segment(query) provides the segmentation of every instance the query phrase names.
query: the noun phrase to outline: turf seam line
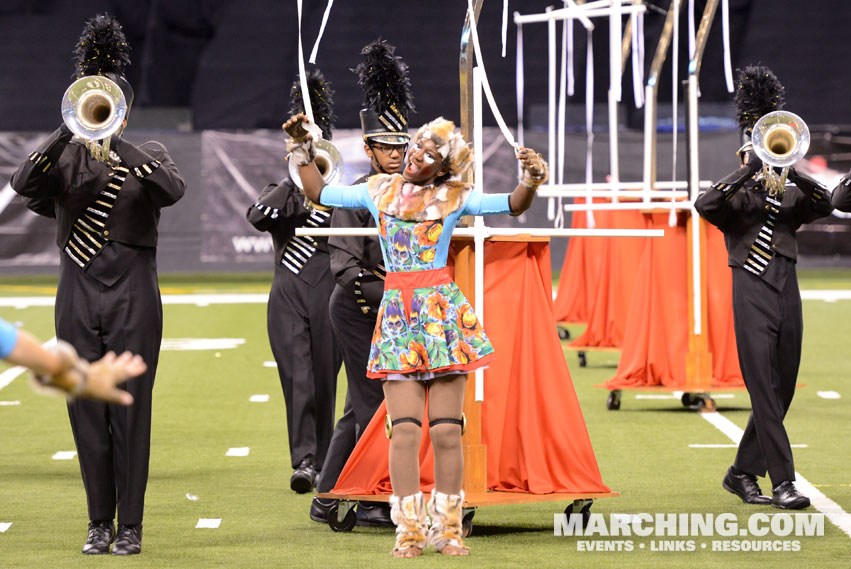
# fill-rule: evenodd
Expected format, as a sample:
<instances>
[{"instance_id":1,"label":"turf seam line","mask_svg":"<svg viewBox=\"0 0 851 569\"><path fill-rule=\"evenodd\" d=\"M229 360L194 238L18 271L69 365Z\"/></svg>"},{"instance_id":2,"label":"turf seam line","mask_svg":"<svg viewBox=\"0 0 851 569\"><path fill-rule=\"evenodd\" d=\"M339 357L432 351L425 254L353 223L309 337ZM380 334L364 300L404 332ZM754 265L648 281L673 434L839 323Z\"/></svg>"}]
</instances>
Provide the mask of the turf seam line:
<instances>
[{"instance_id":1,"label":"turf seam line","mask_svg":"<svg viewBox=\"0 0 851 569\"><path fill-rule=\"evenodd\" d=\"M851 538L851 516L847 513L835 502L829 498L796 471L795 473L796 479L795 484L802 493L810 498L811 504L843 532ZM744 432L740 427L727 418L717 412L707 412L698 414L726 435L738 445Z\"/></svg>"}]
</instances>

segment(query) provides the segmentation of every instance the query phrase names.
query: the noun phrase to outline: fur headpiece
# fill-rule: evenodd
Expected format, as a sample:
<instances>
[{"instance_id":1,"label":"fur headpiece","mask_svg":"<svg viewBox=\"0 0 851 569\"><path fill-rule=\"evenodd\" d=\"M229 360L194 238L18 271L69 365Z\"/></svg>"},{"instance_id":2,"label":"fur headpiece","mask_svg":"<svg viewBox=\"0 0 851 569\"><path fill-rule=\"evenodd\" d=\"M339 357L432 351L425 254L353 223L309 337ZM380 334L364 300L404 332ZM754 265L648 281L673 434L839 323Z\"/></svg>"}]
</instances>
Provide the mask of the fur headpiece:
<instances>
[{"instance_id":1,"label":"fur headpiece","mask_svg":"<svg viewBox=\"0 0 851 569\"><path fill-rule=\"evenodd\" d=\"M330 82L326 80L323 74L319 69L315 67L307 71L307 87L316 125L322 130L322 135L325 140L331 140L335 117L333 110L333 100L334 92L331 88ZM290 89L290 103L289 116L305 112L300 81L300 77L297 77Z\"/></svg>"},{"instance_id":2,"label":"fur headpiece","mask_svg":"<svg viewBox=\"0 0 851 569\"><path fill-rule=\"evenodd\" d=\"M761 117L768 113L782 109L785 103L784 95L785 89L773 72L766 66L748 66L743 69L737 69L737 84L734 98L736 107L736 119L744 135L750 136L752 128Z\"/></svg>"},{"instance_id":3,"label":"fur headpiece","mask_svg":"<svg viewBox=\"0 0 851 569\"><path fill-rule=\"evenodd\" d=\"M454 123L442 117L438 118L422 126L414 136L414 142L427 138L433 141L444 160L444 164L449 168L449 175L451 179L462 180L465 174L473 164L473 152L459 132L455 131Z\"/></svg>"},{"instance_id":4,"label":"fur headpiece","mask_svg":"<svg viewBox=\"0 0 851 569\"><path fill-rule=\"evenodd\" d=\"M410 137L407 131L409 112L414 111L413 98L411 91L408 67L400 57L394 55L395 47L383 40L378 39L365 46L361 53L366 58L353 70L358 76L358 83L362 88L364 109L360 112L364 140L368 143L373 140L387 144L405 144Z\"/></svg>"}]
</instances>

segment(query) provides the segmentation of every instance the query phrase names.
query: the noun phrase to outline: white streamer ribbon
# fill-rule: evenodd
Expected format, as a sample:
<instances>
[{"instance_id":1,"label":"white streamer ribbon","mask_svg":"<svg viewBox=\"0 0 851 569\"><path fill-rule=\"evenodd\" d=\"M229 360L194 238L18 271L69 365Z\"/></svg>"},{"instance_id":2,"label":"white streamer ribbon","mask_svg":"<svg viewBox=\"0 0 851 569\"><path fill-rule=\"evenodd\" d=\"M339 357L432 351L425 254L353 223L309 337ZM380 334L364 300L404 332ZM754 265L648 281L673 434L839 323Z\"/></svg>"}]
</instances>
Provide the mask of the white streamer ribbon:
<instances>
[{"instance_id":1,"label":"white streamer ribbon","mask_svg":"<svg viewBox=\"0 0 851 569\"><path fill-rule=\"evenodd\" d=\"M644 82L643 77L644 73L643 30L643 13L637 13L632 16L631 48L632 54L631 60L632 66L634 100L636 108L642 108L644 104Z\"/></svg>"},{"instance_id":2,"label":"white streamer ribbon","mask_svg":"<svg viewBox=\"0 0 851 569\"><path fill-rule=\"evenodd\" d=\"M473 8L472 0L468 0L468 15L470 23L470 32L478 65L481 71L482 87L487 99L492 113L503 135L510 145L514 148L515 152L519 151L519 146L504 121L495 102L488 80L481 51L477 32L475 12Z\"/></svg>"},{"instance_id":3,"label":"white streamer ribbon","mask_svg":"<svg viewBox=\"0 0 851 569\"><path fill-rule=\"evenodd\" d=\"M695 39L696 34L695 27L694 0L689 0L688 9L688 21L689 43L689 59L694 61L696 48Z\"/></svg>"},{"instance_id":4,"label":"white streamer ribbon","mask_svg":"<svg viewBox=\"0 0 851 569\"><path fill-rule=\"evenodd\" d=\"M571 18L565 21L567 41L567 92L568 96L573 96L575 87L574 58L574 20Z\"/></svg>"},{"instance_id":5,"label":"white streamer ribbon","mask_svg":"<svg viewBox=\"0 0 851 569\"><path fill-rule=\"evenodd\" d=\"M586 79L586 180L588 195L586 199L586 203L592 203L592 198L591 191L593 180L593 143L594 139L593 126L594 98L594 88L593 47L593 31L589 29L587 33ZM586 223L588 228L592 229L596 226L593 211L590 209L586 211Z\"/></svg>"},{"instance_id":6,"label":"white streamer ribbon","mask_svg":"<svg viewBox=\"0 0 851 569\"><path fill-rule=\"evenodd\" d=\"M502 45L502 50L501 54L502 58L506 57L507 30L508 22L508 0L503 0L502 25L501 31Z\"/></svg>"},{"instance_id":7,"label":"white streamer ribbon","mask_svg":"<svg viewBox=\"0 0 851 569\"><path fill-rule=\"evenodd\" d=\"M729 9L728 0L722 0L722 22L723 36L724 58L724 65L726 85L729 93L734 93L734 86L731 59L730 36Z\"/></svg>"},{"instance_id":8,"label":"white streamer ribbon","mask_svg":"<svg viewBox=\"0 0 851 569\"><path fill-rule=\"evenodd\" d=\"M310 100L305 69L303 48L302 41L302 4L303 0L297 0L298 30L298 45L299 67L299 72L301 92L305 114L311 123L315 123L313 112Z\"/></svg>"},{"instance_id":9,"label":"white streamer ribbon","mask_svg":"<svg viewBox=\"0 0 851 569\"><path fill-rule=\"evenodd\" d=\"M324 13L319 33L312 50L309 61L311 64L315 64L318 50L319 44L324 33L325 28L330 14L331 8L333 4L333 0L328 0L328 4Z\"/></svg>"}]
</instances>

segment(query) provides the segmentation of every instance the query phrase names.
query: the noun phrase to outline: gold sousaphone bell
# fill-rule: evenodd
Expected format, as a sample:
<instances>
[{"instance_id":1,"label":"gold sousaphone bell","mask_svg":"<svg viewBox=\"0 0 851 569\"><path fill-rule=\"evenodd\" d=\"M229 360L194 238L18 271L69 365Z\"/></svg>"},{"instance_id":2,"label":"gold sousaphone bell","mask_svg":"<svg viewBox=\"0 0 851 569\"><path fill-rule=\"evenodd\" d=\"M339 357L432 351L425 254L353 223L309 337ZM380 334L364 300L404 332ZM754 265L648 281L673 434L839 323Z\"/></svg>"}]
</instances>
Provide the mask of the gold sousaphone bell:
<instances>
[{"instance_id":1,"label":"gold sousaphone bell","mask_svg":"<svg viewBox=\"0 0 851 569\"><path fill-rule=\"evenodd\" d=\"M796 114L785 111L775 111L762 116L753 127L752 140L754 151L764 164L763 175L767 188L772 195L782 194L789 168L804 157L810 145L810 132L805 122ZM773 167L783 168L778 176Z\"/></svg>"},{"instance_id":2,"label":"gold sousaphone bell","mask_svg":"<svg viewBox=\"0 0 851 569\"><path fill-rule=\"evenodd\" d=\"M86 141L87 146L95 159L106 162L109 160L109 145L110 137L121 129L127 112L127 105L124 93L115 82L105 76L93 75L80 78L70 85L62 98L61 111L64 122L73 133Z\"/></svg>"}]
</instances>

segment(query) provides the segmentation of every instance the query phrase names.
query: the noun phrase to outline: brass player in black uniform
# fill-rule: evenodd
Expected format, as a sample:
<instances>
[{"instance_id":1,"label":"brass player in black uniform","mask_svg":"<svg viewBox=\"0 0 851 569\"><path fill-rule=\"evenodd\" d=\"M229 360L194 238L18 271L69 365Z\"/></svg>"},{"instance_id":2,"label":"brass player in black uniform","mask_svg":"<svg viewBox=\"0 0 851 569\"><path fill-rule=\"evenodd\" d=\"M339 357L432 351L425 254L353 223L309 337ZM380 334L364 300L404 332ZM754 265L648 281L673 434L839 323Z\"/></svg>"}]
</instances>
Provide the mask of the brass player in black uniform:
<instances>
[{"instance_id":1,"label":"brass player in black uniform","mask_svg":"<svg viewBox=\"0 0 851 569\"><path fill-rule=\"evenodd\" d=\"M837 185L834 189L831 196L831 204L838 210L846 212L851 212L851 170L846 175L842 177Z\"/></svg>"},{"instance_id":2,"label":"brass player in black uniform","mask_svg":"<svg viewBox=\"0 0 851 569\"><path fill-rule=\"evenodd\" d=\"M329 225L331 212L305 204L305 197L289 176L278 183L266 186L246 214L249 222L258 230L269 232L273 238L275 254L275 269L268 306L267 321L269 339L276 362L285 400L288 437L292 467L291 488L298 493L306 493L313 489L318 471L322 470L334 428L336 380L342 361L335 343L328 312L328 302L334 283L329 266L327 237L295 236L295 229L302 227L325 227ZM334 117L332 105L333 92L320 71L314 69L308 72L307 83L315 119L325 140L330 140ZM300 84L297 79L290 90L291 112L304 112Z\"/></svg>"},{"instance_id":3,"label":"brass player in black uniform","mask_svg":"<svg viewBox=\"0 0 851 569\"><path fill-rule=\"evenodd\" d=\"M328 240L332 270L336 283L330 302L331 321L345 361L348 389L344 416L337 423L325 466L317 486L318 492L330 492L360 436L384 398L381 382L365 377L371 341L384 288L383 257L377 237L353 237L333 236ZM354 182L361 183L374 174L391 174L401 172L410 136L407 131L408 113L414 110L407 65L395 53L395 47L382 40L376 40L363 48L364 60L355 69L364 94L364 108L360 111L365 153L370 158L371 171ZM387 503L360 502L357 511L358 524L393 527ZM331 227L376 227L368 210L335 209L332 219ZM337 501L315 497L310 510L311 520L327 522L328 511Z\"/></svg>"},{"instance_id":4,"label":"brass player in black uniform","mask_svg":"<svg viewBox=\"0 0 851 569\"><path fill-rule=\"evenodd\" d=\"M110 351L138 353L147 364L147 371L123 386L134 397L134 405L127 407L86 400L69 401L68 408L88 502L89 530L83 553L96 554L107 553L114 538L113 555L138 554L141 550L143 512L150 451L151 401L162 335L162 310L156 268L157 231L161 208L172 205L182 197L186 187L168 153L160 143L147 143L139 147L113 134L106 154L103 145L76 137L63 125L33 152L13 176L11 184L15 191L31 200L29 204L34 211L57 219L57 243L61 250L60 273L55 306L56 337L70 343L84 360L95 361ZM119 23L105 14L89 19L77 47L77 77L98 76L111 78L124 94L128 113L132 104L133 92L122 73L129 61L129 48ZM117 535L113 522L117 512Z\"/></svg>"},{"instance_id":5,"label":"brass player in black uniform","mask_svg":"<svg viewBox=\"0 0 851 569\"><path fill-rule=\"evenodd\" d=\"M723 480L723 487L749 504L766 504L785 509L801 509L809 506L810 500L794 487L795 473L791 448L783 421L793 398L801 355L803 324L801 299L796 274L797 245L796 232L801 225L828 215L833 209L826 189L813 179L791 168L787 177L794 185L773 188L762 173L763 165L748 142L739 152L743 166L715 184L695 201L699 214L724 233L733 280L733 312L740 368L751 399L752 412L741 440L735 460ZM739 71L736 96L739 123L747 136L761 116L780 108L783 103L783 87L767 67L749 67ZM756 478L767 473L774 489L771 498L761 494Z\"/></svg>"}]
</instances>

